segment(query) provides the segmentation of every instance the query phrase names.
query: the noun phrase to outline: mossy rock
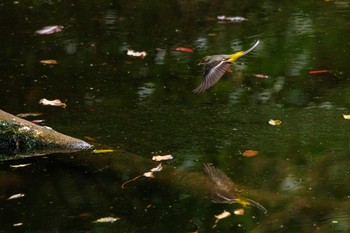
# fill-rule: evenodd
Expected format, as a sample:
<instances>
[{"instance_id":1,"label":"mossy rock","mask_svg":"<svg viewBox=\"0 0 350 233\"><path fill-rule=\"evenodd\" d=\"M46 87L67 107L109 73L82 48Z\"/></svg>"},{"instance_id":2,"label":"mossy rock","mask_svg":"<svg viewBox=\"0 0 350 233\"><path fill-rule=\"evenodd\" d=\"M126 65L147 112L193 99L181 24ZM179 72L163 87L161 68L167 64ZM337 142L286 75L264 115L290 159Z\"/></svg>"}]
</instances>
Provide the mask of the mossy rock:
<instances>
[{"instance_id":1,"label":"mossy rock","mask_svg":"<svg viewBox=\"0 0 350 233\"><path fill-rule=\"evenodd\" d=\"M37 125L25 120L7 113L0 110L0 160L42 155L51 153L68 152L91 149L91 145L83 141L60 133L50 128Z\"/></svg>"}]
</instances>

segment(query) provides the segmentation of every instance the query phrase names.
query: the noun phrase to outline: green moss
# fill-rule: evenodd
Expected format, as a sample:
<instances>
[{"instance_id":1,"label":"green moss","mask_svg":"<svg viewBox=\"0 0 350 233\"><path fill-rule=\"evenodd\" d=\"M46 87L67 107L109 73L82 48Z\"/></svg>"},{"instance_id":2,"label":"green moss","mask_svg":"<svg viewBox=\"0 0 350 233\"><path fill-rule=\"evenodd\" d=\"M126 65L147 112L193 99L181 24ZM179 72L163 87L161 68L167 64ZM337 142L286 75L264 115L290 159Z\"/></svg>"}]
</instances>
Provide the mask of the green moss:
<instances>
[{"instance_id":1,"label":"green moss","mask_svg":"<svg viewBox=\"0 0 350 233\"><path fill-rule=\"evenodd\" d=\"M8 154L10 155L20 153L28 152L32 152L33 150L43 148L45 144L43 141L37 138L30 133L30 130L24 130L24 126L12 123L8 121L0 121L0 154Z\"/></svg>"}]
</instances>

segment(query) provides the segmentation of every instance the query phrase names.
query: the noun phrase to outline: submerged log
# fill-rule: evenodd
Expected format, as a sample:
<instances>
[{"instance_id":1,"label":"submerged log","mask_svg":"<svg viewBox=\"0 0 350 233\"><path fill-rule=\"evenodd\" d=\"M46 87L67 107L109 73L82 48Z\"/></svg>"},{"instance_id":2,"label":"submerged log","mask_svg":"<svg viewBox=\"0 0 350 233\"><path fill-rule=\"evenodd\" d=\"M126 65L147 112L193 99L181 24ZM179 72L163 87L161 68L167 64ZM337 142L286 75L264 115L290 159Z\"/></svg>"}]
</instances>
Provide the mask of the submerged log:
<instances>
[{"instance_id":1,"label":"submerged log","mask_svg":"<svg viewBox=\"0 0 350 233\"><path fill-rule=\"evenodd\" d=\"M51 153L68 152L91 149L91 145L82 140L65 135L47 127L40 126L0 110L0 160L20 158L24 157L42 155Z\"/></svg>"}]
</instances>

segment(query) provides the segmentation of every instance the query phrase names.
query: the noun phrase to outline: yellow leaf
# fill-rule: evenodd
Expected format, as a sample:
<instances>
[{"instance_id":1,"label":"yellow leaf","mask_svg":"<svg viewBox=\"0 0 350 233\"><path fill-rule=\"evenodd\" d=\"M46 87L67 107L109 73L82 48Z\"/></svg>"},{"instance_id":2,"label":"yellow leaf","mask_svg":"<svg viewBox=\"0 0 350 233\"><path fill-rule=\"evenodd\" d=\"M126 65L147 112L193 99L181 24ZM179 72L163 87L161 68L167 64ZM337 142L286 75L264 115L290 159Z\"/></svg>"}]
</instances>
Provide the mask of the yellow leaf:
<instances>
[{"instance_id":1,"label":"yellow leaf","mask_svg":"<svg viewBox=\"0 0 350 233\"><path fill-rule=\"evenodd\" d=\"M270 125L278 126L281 125L282 121L278 120L279 119L273 120L275 119L270 119L269 122Z\"/></svg>"},{"instance_id":2,"label":"yellow leaf","mask_svg":"<svg viewBox=\"0 0 350 233\"><path fill-rule=\"evenodd\" d=\"M347 120L350 120L350 114L343 114L343 118Z\"/></svg>"},{"instance_id":3,"label":"yellow leaf","mask_svg":"<svg viewBox=\"0 0 350 233\"><path fill-rule=\"evenodd\" d=\"M112 149L102 149L96 150L97 149L93 150L93 153L110 153L115 151Z\"/></svg>"}]
</instances>

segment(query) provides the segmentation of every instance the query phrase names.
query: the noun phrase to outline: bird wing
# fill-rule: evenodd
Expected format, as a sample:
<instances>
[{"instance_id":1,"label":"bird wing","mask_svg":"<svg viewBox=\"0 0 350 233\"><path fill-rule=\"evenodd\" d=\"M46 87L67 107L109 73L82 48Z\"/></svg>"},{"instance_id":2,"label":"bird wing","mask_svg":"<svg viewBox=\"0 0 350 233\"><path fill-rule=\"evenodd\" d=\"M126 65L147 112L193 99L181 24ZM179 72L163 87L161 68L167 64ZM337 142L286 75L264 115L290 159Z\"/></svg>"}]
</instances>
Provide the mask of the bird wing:
<instances>
[{"instance_id":1,"label":"bird wing","mask_svg":"<svg viewBox=\"0 0 350 233\"><path fill-rule=\"evenodd\" d=\"M209 164L204 164L204 170L208 175L213 183L215 183L215 184L219 190L227 193L227 195L237 195L238 191L239 192L232 180L222 171Z\"/></svg>"},{"instance_id":2,"label":"bird wing","mask_svg":"<svg viewBox=\"0 0 350 233\"><path fill-rule=\"evenodd\" d=\"M201 93L212 86L220 80L220 79L231 65L232 63L228 61L225 59L217 61L217 60L208 63L205 67L204 78L200 85L195 89L192 91L195 93Z\"/></svg>"}]
</instances>

